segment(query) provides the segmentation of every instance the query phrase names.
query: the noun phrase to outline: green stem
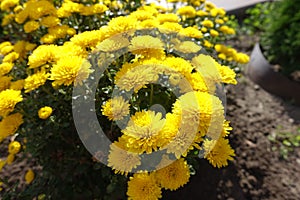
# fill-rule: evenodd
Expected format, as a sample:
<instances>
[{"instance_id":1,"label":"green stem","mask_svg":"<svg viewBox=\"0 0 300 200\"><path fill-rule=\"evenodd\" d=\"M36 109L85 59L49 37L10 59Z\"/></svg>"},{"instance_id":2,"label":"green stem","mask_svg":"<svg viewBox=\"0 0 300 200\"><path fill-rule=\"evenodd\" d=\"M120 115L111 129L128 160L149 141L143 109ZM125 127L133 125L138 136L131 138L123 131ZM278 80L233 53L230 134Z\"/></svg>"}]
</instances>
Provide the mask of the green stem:
<instances>
[{"instance_id":1,"label":"green stem","mask_svg":"<svg viewBox=\"0 0 300 200\"><path fill-rule=\"evenodd\" d=\"M150 98L150 107L152 105L153 101L153 90L154 92L153 84L151 84Z\"/></svg>"}]
</instances>

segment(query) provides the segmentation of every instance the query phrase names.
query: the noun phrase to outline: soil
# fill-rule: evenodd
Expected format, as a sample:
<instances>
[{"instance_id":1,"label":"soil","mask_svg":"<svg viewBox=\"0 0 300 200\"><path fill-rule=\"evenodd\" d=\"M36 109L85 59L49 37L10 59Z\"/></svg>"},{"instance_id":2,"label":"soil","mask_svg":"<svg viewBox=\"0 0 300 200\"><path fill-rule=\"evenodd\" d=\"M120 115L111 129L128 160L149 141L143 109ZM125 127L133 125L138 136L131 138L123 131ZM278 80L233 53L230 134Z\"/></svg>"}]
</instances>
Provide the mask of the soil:
<instances>
[{"instance_id":1,"label":"soil","mask_svg":"<svg viewBox=\"0 0 300 200\"><path fill-rule=\"evenodd\" d=\"M207 160L199 160L200 165L196 175L192 176L189 183L182 188L176 191L164 191L163 195L163 199L168 200L197 200L201 199L208 200L300 200L300 148L293 148L293 151L289 152L288 157L284 159L279 149L282 144L279 140L272 142L269 137L284 132L295 134L300 134L298 130L300 127L300 107L271 95L253 83L243 74L239 79L239 84L235 86L227 86L227 119L231 121L231 125L234 129L230 136L231 145L235 149L236 157L227 167L220 169L214 168L209 164ZM9 178L10 181L19 181L24 185L24 178L19 175L24 174L29 164L22 162L19 164L14 163L14 167L9 170L5 166L1 173L1 177ZM246 52L250 50L249 44L244 45L239 44L240 49ZM1 155L6 150L0 149Z\"/></svg>"}]
</instances>

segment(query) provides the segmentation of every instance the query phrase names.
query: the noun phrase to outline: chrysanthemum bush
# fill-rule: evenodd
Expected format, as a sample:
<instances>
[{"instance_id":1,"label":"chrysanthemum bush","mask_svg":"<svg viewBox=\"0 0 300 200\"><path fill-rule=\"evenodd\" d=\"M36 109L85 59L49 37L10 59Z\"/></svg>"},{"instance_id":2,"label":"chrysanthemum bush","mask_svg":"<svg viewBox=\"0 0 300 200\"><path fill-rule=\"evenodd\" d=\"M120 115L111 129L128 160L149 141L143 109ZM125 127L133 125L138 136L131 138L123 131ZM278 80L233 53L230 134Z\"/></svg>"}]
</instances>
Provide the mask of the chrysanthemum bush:
<instances>
[{"instance_id":1,"label":"chrysanthemum bush","mask_svg":"<svg viewBox=\"0 0 300 200\"><path fill-rule=\"evenodd\" d=\"M227 137L232 128L225 119L222 84L237 84L233 68L248 61L248 56L222 44L235 33L224 10L204 1L187 1L180 4L168 3L171 9L156 5L138 1L37 1L25 1L1 0L2 24L4 32L11 40L0 43L1 62L0 67L0 137L1 145L8 149L6 154L1 155L0 168L7 170L15 163L24 159L32 163L25 174L19 174L27 185L17 189L18 182L12 183L5 177L0 179L3 199L21 199L38 197L44 199L157 199L162 198L162 189L175 190L187 184L196 167L198 158L207 159L213 166L218 168L228 165L235 155ZM34 165L40 166L41 170L35 170Z\"/></svg>"}]
</instances>

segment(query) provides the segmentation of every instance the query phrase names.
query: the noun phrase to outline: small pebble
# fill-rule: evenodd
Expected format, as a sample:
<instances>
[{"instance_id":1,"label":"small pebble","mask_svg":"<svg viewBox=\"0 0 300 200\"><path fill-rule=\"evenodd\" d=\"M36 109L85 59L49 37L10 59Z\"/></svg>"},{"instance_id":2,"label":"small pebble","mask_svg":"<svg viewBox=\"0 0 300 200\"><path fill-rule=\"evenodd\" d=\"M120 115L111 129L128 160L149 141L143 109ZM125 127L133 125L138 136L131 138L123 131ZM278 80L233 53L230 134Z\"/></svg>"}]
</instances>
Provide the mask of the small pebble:
<instances>
[{"instance_id":1,"label":"small pebble","mask_svg":"<svg viewBox=\"0 0 300 200\"><path fill-rule=\"evenodd\" d=\"M255 90L259 90L261 88L259 86L255 84L254 87Z\"/></svg>"}]
</instances>

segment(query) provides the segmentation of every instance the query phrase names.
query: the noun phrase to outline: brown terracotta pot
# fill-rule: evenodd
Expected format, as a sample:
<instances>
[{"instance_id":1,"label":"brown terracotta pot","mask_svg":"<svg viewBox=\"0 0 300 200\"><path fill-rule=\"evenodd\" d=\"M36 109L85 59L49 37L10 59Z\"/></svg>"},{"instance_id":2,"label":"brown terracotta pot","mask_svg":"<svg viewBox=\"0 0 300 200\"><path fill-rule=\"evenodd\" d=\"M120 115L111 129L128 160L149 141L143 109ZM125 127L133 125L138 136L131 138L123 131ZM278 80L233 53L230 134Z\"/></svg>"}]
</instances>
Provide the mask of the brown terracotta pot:
<instances>
[{"instance_id":1,"label":"brown terracotta pot","mask_svg":"<svg viewBox=\"0 0 300 200\"><path fill-rule=\"evenodd\" d=\"M268 92L275 95L291 100L295 101L295 103L300 104L300 84L287 78L287 77L278 72L274 71L274 67L270 64L264 56L260 48L260 45L257 43L254 48L250 57L250 61L246 69L246 74L250 79L261 87Z\"/></svg>"}]
</instances>

